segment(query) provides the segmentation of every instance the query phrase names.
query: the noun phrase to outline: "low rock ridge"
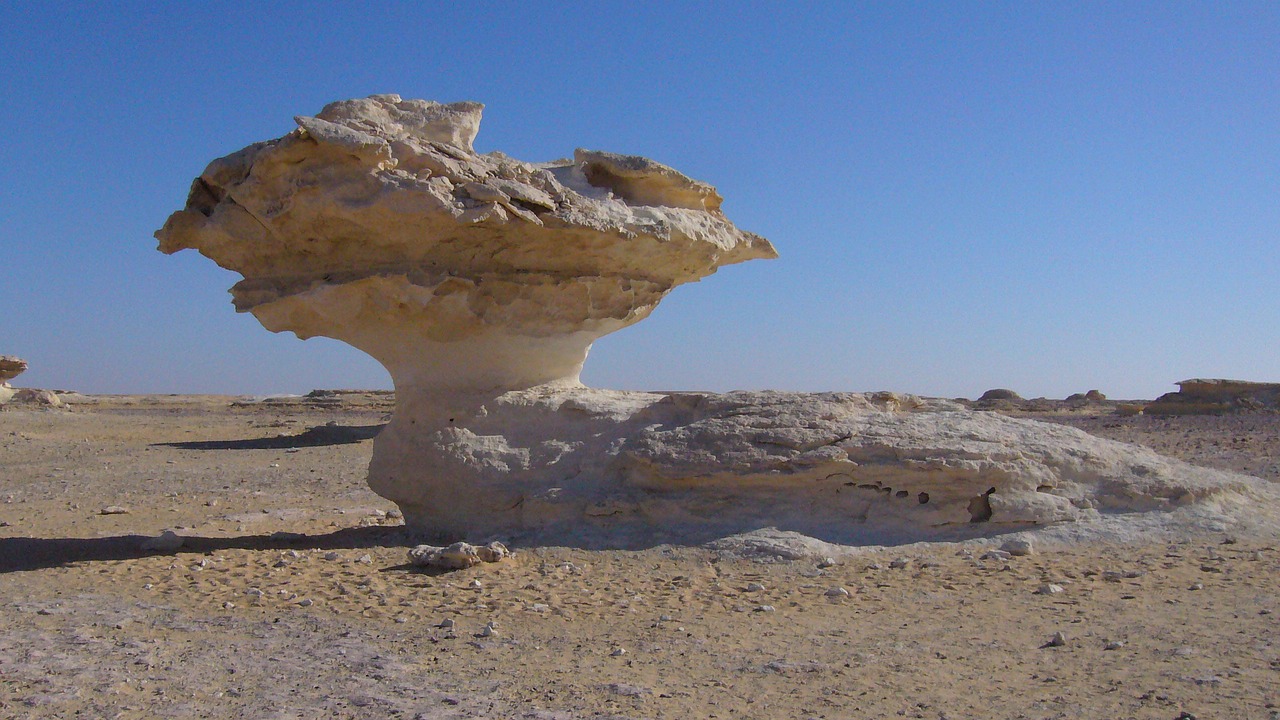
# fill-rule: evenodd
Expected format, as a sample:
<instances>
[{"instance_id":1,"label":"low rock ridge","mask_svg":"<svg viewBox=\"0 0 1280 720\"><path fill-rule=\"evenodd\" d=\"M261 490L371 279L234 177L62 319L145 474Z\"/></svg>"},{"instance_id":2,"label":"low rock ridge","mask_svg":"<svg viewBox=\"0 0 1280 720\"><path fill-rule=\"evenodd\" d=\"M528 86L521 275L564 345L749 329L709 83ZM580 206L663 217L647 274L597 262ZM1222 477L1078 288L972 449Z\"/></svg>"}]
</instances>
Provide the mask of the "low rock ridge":
<instances>
[{"instance_id":1,"label":"low rock ridge","mask_svg":"<svg viewBox=\"0 0 1280 720\"><path fill-rule=\"evenodd\" d=\"M370 477L374 490L400 504L408 525L446 537L489 536L520 540L622 546L711 539L767 526L845 544L970 537L1129 512L1175 511L1198 503L1229 502L1270 490L1258 479L1188 465L1135 446L1104 440L1071 428L969 410L951 402L897 394L748 392L655 394L575 388L538 387L455 404L443 420L401 411L383 432Z\"/></svg>"},{"instance_id":2,"label":"low rock ridge","mask_svg":"<svg viewBox=\"0 0 1280 720\"><path fill-rule=\"evenodd\" d=\"M1144 412L1154 414L1218 414L1234 412L1280 412L1280 383L1255 382L1223 379L1191 379L1178 382L1179 391L1163 395L1145 407Z\"/></svg>"}]
</instances>

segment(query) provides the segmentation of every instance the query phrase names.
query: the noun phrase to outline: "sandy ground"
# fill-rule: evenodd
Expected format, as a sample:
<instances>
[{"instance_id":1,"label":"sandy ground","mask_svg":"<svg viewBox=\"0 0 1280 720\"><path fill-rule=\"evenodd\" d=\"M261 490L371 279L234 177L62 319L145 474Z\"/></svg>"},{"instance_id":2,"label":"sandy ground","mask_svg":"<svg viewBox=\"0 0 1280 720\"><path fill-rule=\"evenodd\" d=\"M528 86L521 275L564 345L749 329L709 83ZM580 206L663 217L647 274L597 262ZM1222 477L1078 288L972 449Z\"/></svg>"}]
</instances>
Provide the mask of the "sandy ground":
<instances>
[{"instance_id":1,"label":"sandy ground","mask_svg":"<svg viewBox=\"0 0 1280 720\"><path fill-rule=\"evenodd\" d=\"M238 403L227 397L160 396L95 398L68 411L6 409L0 417L0 718L226 718L1280 718L1280 539L1206 533L1154 545L1041 547L1031 556L983 560L983 546L939 544L870 549L825 568L818 560L770 561L730 556L702 547L659 547L637 552L591 552L573 548L518 548L512 560L445 574L425 573L406 565L408 538L391 506L363 486L373 436L392 408L386 395L359 394L335 403L301 401ZM1076 414L1049 418L1195 462L1280 480L1280 418L1124 418ZM188 539L176 554L142 552L141 541L171 528ZM1049 583L1062 592L1037 593Z\"/></svg>"}]
</instances>

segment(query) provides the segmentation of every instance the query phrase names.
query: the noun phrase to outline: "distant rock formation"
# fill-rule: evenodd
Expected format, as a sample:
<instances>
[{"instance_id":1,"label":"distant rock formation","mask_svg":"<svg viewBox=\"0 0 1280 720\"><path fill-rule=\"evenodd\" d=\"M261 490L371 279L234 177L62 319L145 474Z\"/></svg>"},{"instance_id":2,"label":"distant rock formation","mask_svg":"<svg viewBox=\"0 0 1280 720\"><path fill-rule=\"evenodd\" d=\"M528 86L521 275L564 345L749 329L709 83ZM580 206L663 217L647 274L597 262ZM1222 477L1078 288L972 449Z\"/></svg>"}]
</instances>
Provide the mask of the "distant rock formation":
<instances>
[{"instance_id":1,"label":"distant rock formation","mask_svg":"<svg viewBox=\"0 0 1280 720\"><path fill-rule=\"evenodd\" d=\"M15 356L0 355L0 406L12 399L15 393L14 389L10 386L8 381L16 377L26 370L28 366L24 360Z\"/></svg>"},{"instance_id":2,"label":"distant rock formation","mask_svg":"<svg viewBox=\"0 0 1280 720\"><path fill-rule=\"evenodd\" d=\"M1083 393L1074 393L1065 398L1065 403L1079 404L1102 403L1107 401L1107 397L1098 390L1094 389Z\"/></svg>"},{"instance_id":3,"label":"distant rock formation","mask_svg":"<svg viewBox=\"0 0 1280 720\"><path fill-rule=\"evenodd\" d=\"M385 364L396 385L396 414L375 441L368 484L399 505L409 526L450 539L494 536L616 546L704 539L771 526L845 542L921 539L1088 518L1106 512L1170 510L1226 493L1249 492L1251 479L1184 465L1135 447L1099 440L1072 429L968 411L957 404L888 393L642 393L585 389L578 376L592 341L645 318L673 287L707 276L723 265L776 255L769 241L738 229L722 214L716 189L649 159L579 149L573 159L534 164L472 150L483 106L473 103L442 104L382 95L330 104L315 117L298 117L298 130L214 161L193 184L185 209L173 214L157 234L163 253L192 248L245 277L231 290L237 310L252 312L269 330L344 340Z\"/></svg>"},{"instance_id":4,"label":"distant rock formation","mask_svg":"<svg viewBox=\"0 0 1280 720\"><path fill-rule=\"evenodd\" d=\"M0 383L6 383L20 374L28 368L27 362L15 356L0 355Z\"/></svg>"},{"instance_id":5,"label":"distant rock formation","mask_svg":"<svg viewBox=\"0 0 1280 720\"><path fill-rule=\"evenodd\" d=\"M1144 410L1145 414L1220 414L1234 412L1280 412L1280 383L1255 382L1221 379L1192 379L1178 382L1179 391L1165 394L1146 406Z\"/></svg>"},{"instance_id":6,"label":"distant rock formation","mask_svg":"<svg viewBox=\"0 0 1280 720\"><path fill-rule=\"evenodd\" d=\"M1023 399L1019 394L1012 390L1001 388L987 390L978 400L979 402L996 401L1019 401Z\"/></svg>"}]
</instances>

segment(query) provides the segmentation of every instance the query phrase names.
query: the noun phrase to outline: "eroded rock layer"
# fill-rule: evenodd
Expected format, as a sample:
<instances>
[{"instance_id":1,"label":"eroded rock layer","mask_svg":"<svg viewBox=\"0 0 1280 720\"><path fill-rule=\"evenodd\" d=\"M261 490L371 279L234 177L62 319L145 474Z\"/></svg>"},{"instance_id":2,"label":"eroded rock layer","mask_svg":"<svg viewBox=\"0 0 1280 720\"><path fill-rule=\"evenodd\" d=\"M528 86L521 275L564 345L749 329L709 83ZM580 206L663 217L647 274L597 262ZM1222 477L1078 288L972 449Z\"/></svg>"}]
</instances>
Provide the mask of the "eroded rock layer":
<instances>
[{"instance_id":1,"label":"eroded rock layer","mask_svg":"<svg viewBox=\"0 0 1280 720\"><path fill-rule=\"evenodd\" d=\"M448 418L433 419L413 412L399 414L383 432L370 476L373 489L401 505L409 524L450 537L492 536L628 546L667 541L705 540L764 527L795 531L833 542L852 543L958 538L1129 512L1170 511L1216 500L1230 503L1265 489L1257 479L1187 465L1140 447L1099 439L1075 429L968 410L951 402L891 394L749 392L657 394L541 386L447 407Z\"/></svg>"},{"instance_id":2,"label":"eroded rock layer","mask_svg":"<svg viewBox=\"0 0 1280 720\"><path fill-rule=\"evenodd\" d=\"M214 161L193 184L185 210L173 214L157 234L164 253L192 248L245 277L232 291L237 310L252 312L269 330L340 339L372 354L390 369L398 387L428 386L466 389L521 386L575 378L592 340L644 318L674 286L704 277L721 265L776 256L767 240L737 229L719 210L721 199L712 187L645 158L578 150L573 159L532 165L499 153L477 154L472 147L483 106L476 103L443 104L381 95L329 104L315 117L297 117L297 130Z\"/></svg>"}]
</instances>

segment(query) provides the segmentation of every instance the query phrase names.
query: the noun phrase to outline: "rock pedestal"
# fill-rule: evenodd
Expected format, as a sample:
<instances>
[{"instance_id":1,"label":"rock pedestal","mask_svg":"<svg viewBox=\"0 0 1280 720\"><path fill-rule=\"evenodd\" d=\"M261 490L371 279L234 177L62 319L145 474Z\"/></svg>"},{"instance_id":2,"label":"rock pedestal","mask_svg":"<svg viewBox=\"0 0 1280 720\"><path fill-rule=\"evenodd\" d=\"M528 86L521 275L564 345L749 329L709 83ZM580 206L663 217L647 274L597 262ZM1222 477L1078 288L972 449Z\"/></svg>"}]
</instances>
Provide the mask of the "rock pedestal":
<instances>
[{"instance_id":1,"label":"rock pedestal","mask_svg":"<svg viewBox=\"0 0 1280 720\"><path fill-rule=\"evenodd\" d=\"M887 394L652 394L582 388L579 373L593 340L643 319L677 285L706 277L722 265L776 256L769 241L735 227L722 213L715 188L645 158L578 149L572 159L534 164L472 149L483 106L473 103L442 104L380 95L331 104L280 139L253 145L210 164L192 186L185 209L173 214L157 234L163 253L192 248L245 277L231 289L237 310L251 312L270 330L340 339L371 354L388 369L396 386L397 412L376 441L368 483L401 507L409 525L450 539L495 535L627 546L663 540L695 540L774 525L840 541L972 533L976 527L1013 527L1085 518L1103 511L1167 509L1249 487L1248 479L1191 468L1142 450L1091 438L1077 431L964 410L955 404Z\"/></svg>"}]
</instances>

